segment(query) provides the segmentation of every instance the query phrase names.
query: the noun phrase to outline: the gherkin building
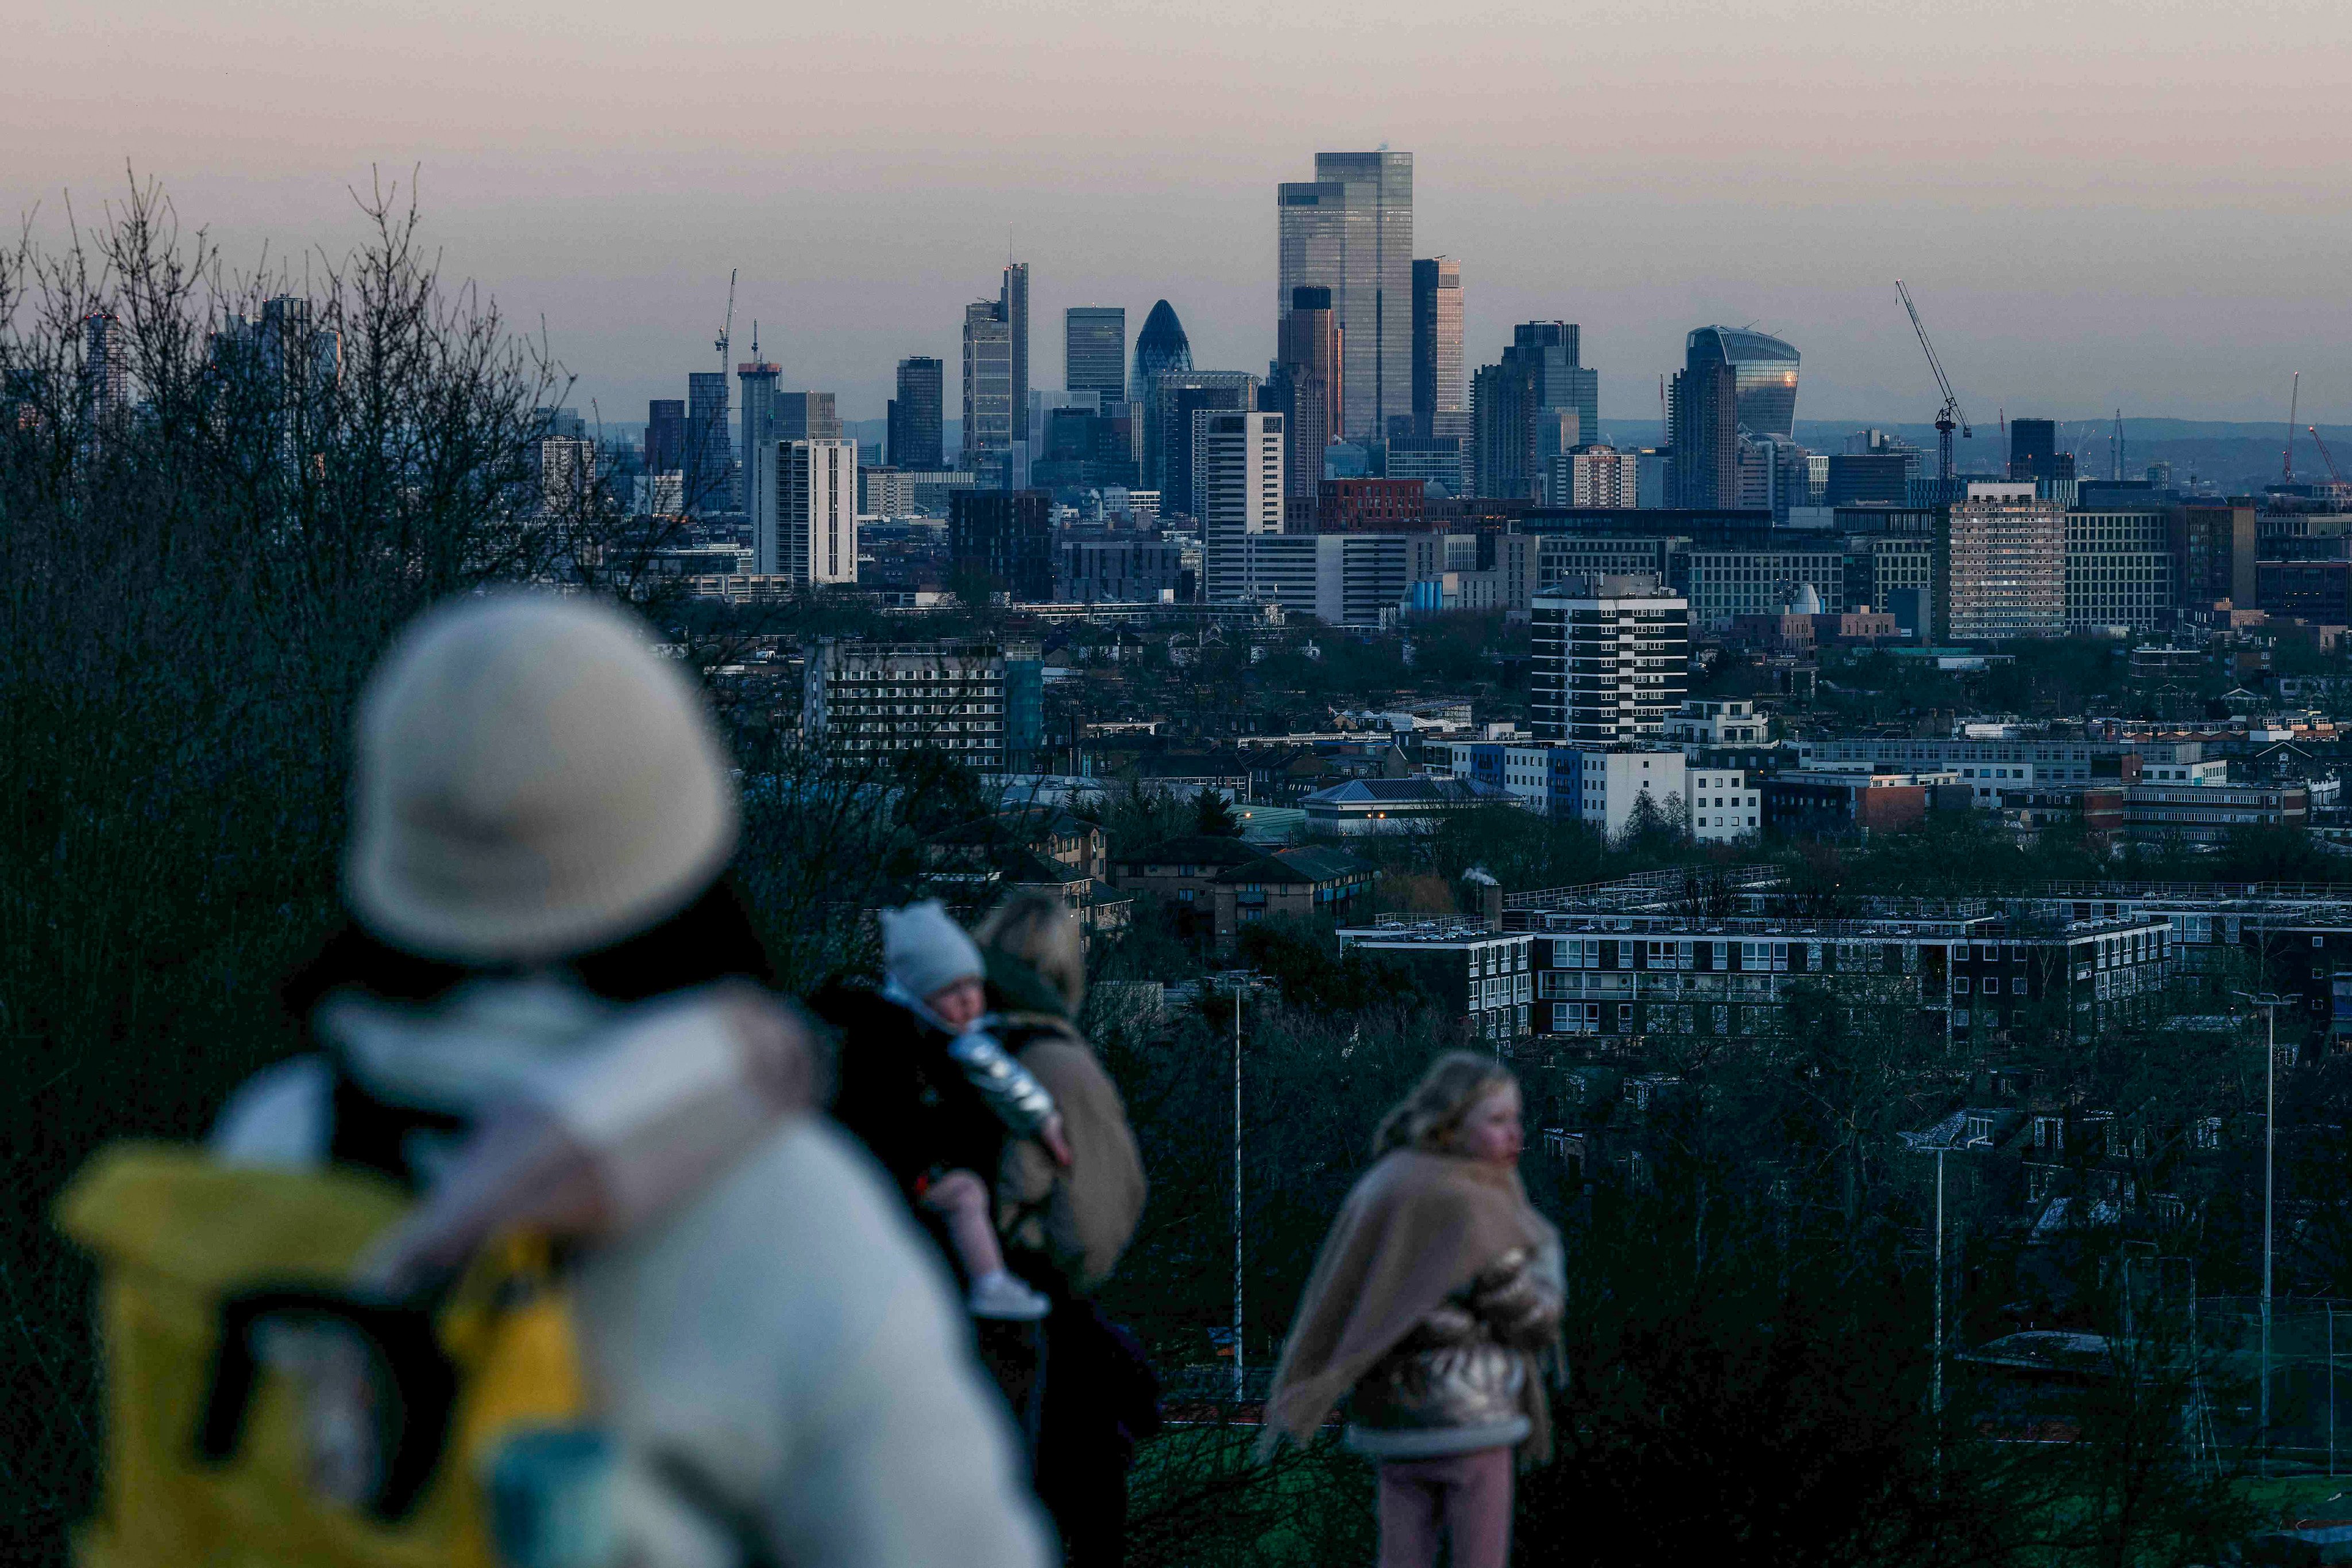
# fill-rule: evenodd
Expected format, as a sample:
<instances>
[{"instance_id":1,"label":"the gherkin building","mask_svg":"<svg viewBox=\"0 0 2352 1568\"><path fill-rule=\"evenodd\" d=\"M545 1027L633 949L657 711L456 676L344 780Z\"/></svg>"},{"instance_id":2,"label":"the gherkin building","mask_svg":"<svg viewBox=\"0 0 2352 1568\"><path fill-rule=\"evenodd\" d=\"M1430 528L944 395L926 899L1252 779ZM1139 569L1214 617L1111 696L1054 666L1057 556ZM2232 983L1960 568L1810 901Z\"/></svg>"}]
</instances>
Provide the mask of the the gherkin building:
<instances>
[{"instance_id":1,"label":"the gherkin building","mask_svg":"<svg viewBox=\"0 0 2352 1568\"><path fill-rule=\"evenodd\" d=\"M1153 306L1136 341L1130 395L1148 399L1153 375L1163 371L1190 371L1194 369L1188 339L1171 304L1163 298Z\"/></svg>"}]
</instances>

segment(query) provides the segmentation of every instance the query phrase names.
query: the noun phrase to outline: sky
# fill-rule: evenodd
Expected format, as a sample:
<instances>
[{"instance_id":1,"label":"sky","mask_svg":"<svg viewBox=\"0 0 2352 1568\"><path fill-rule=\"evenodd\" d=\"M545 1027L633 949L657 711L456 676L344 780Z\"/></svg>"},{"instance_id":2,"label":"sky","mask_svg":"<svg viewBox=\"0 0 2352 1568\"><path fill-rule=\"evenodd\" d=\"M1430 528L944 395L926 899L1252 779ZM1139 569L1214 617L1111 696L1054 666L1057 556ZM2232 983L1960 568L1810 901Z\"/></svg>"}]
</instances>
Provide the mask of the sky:
<instances>
[{"instance_id":1,"label":"sky","mask_svg":"<svg viewBox=\"0 0 2352 1568\"><path fill-rule=\"evenodd\" d=\"M747 358L752 321L786 387L835 390L845 417L878 417L898 357L938 354L956 379L961 312L1016 255L1033 266L1033 384L1059 385L1064 306L1125 304L1130 338L1157 298L1175 305L1202 367L1263 370L1274 345L1276 184L1311 176L1315 152L1388 146L1415 154L1415 251L1462 261L1470 364L1495 359L1517 320L1572 319L1601 378L1603 422L1654 439L1657 384L1693 325L1754 323L1803 352L1801 419L1928 419L1939 401L1892 282L1907 281L1969 415L2284 419L2290 374L2302 370L2304 418L2351 422L2352 8L2336 0L1651 1L1364 0L1315 9L1248 0L867 0L860 5L380 0L363 8L279 0L0 0L9 46L0 110L0 197L47 236L123 190L126 166L164 184L185 223L207 225L233 259L347 248L361 234L352 187L414 177L447 273L478 280L516 323L544 331L578 384L570 402L630 422L717 359L730 268L739 268L734 358Z\"/></svg>"}]
</instances>

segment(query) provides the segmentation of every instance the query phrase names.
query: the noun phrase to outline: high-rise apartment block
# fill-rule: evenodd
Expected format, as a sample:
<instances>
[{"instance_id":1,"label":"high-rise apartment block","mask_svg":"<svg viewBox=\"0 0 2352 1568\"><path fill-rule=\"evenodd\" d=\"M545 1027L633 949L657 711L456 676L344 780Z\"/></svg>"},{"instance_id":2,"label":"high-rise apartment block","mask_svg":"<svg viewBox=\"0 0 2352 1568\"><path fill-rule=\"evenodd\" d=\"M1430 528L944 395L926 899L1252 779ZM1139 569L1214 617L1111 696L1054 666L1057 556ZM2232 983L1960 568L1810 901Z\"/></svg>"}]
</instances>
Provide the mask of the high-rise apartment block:
<instances>
[{"instance_id":1,"label":"high-rise apartment block","mask_svg":"<svg viewBox=\"0 0 2352 1568\"><path fill-rule=\"evenodd\" d=\"M837 439L778 440L755 447L746 476L753 527L754 573L786 577L797 585L855 584L857 573L857 449L856 442Z\"/></svg>"},{"instance_id":2,"label":"high-rise apartment block","mask_svg":"<svg viewBox=\"0 0 2352 1568\"><path fill-rule=\"evenodd\" d=\"M1687 602L1648 575L1602 575L1566 581L1538 595L1532 601L1530 698L1532 727L1536 740L1607 745L1659 736L1684 698L1688 678L1689 619Z\"/></svg>"},{"instance_id":3,"label":"high-rise apartment block","mask_svg":"<svg viewBox=\"0 0 2352 1568\"><path fill-rule=\"evenodd\" d=\"M824 637L810 651L803 677L803 734L849 763L878 763L912 751L941 750L977 772L991 773L1029 766L1043 739L1042 661L1037 644L981 640L921 643L873 643Z\"/></svg>"},{"instance_id":4,"label":"high-rise apartment block","mask_svg":"<svg viewBox=\"0 0 2352 1568\"><path fill-rule=\"evenodd\" d=\"M1234 412L1250 410L1257 404L1258 377L1246 373L1170 369L1158 373L1148 386L1135 389L1145 399L1142 471L1143 487L1161 492L1163 515L1199 515L1195 489L1195 416L1202 411Z\"/></svg>"},{"instance_id":5,"label":"high-rise apartment block","mask_svg":"<svg viewBox=\"0 0 2352 1568\"><path fill-rule=\"evenodd\" d=\"M1597 438L1598 374L1580 365L1580 328L1565 321L1535 321L1519 324L1500 362L1479 370L1472 390L1475 479L1482 495L1503 499L1543 500L1553 458Z\"/></svg>"},{"instance_id":6,"label":"high-rise apartment block","mask_svg":"<svg viewBox=\"0 0 2352 1568\"><path fill-rule=\"evenodd\" d=\"M1595 446L1555 458L1555 474L1565 471L1566 484L1555 480L1549 504L1580 508L1633 508L1638 505L1639 453L1621 452L1606 446Z\"/></svg>"},{"instance_id":7,"label":"high-rise apartment block","mask_svg":"<svg viewBox=\"0 0 2352 1568\"><path fill-rule=\"evenodd\" d=\"M1094 392L1105 405L1127 399L1125 310L1121 307L1071 307L1066 310L1065 389L1071 392Z\"/></svg>"},{"instance_id":8,"label":"high-rise apartment block","mask_svg":"<svg viewBox=\"0 0 2352 1568\"><path fill-rule=\"evenodd\" d=\"M897 369L897 396L887 404L887 458L891 465L906 470L927 471L943 468L943 363L929 356L911 356L899 361Z\"/></svg>"},{"instance_id":9,"label":"high-rise apartment block","mask_svg":"<svg viewBox=\"0 0 2352 1568\"><path fill-rule=\"evenodd\" d=\"M974 469L1004 460L1014 438L1013 337L1001 301L978 300L966 307L963 330L962 467Z\"/></svg>"},{"instance_id":10,"label":"high-rise apartment block","mask_svg":"<svg viewBox=\"0 0 2352 1568\"><path fill-rule=\"evenodd\" d=\"M1052 497L1044 490L961 491L950 499L949 540L950 562L958 572L980 574L1002 585L1014 603L1046 603L1053 599L1055 562L1052 542Z\"/></svg>"},{"instance_id":11,"label":"high-rise apartment block","mask_svg":"<svg viewBox=\"0 0 2352 1568\"><path fill-rule=\"evenodd\" d=\"M1009 373L1013 416L1011 439L1015 442L1029 441L1028 409L1031 384L1030 363L1029 264L1016 261L1009 263L1003 273L998 309L999 317L1006 325L1009 346Z\"/></svg>"},{"instance_id":12,"label":"high-rise apartment block","mask_svg":"<svg viewBox=\"0 0 2352 1568\"><path fill-rule=\"evenodd\" d=\"M1412 158L1411 153L1318 153L1314 182L1285 183L1277 190L1278 245L1277 309L1286 316L1296 288L1328 287L1344 339L1345 404L1341 434L1349 438L1386 438L1390 416L1407 416L1412 411Z\"/></svg>"},{"instance_id":13,"label":"high-rise apartment block","mask_svg":"<svg viewBox=\"0 0 2352 1568\"><path fill-rule=\"evenodd\" d=\"M1965 500L1951 504L1938 545L1935 590L1936 640L1969 642L2062 635L2065 628L2065 510L2058 502L2037 500L2032 483L1971 482Z\"/></svg>"},{"instance_id":14,"label":"high-rise apartment block","mask_svg":"<svg viewBox=\"0 0 2352 1568\"><path fill-rule=\"evenodd\" d=\"M1222 532L1279 532L1283 530L1285 493L1285 425L1280 414L1247 411L1236 413L1207 413L1201 422L1199 474L1202 482L1199 513L1205 535Z\"/></svg>"},{"instance_id":15,"label":"high-rise apartment block","mask_svg":"<svg viewBox=\"0 0 2352 1568\"><path fill-rule=\"evenodd\" d=\"M1424 439L1468 437L1470 421L1464 345L1460 263L1451 258L1416 258L1412 264L1412 415L1415 437ZM1587 430L1583 438L1594 439L1593 432Z\"/></svg>"}]
</instances>

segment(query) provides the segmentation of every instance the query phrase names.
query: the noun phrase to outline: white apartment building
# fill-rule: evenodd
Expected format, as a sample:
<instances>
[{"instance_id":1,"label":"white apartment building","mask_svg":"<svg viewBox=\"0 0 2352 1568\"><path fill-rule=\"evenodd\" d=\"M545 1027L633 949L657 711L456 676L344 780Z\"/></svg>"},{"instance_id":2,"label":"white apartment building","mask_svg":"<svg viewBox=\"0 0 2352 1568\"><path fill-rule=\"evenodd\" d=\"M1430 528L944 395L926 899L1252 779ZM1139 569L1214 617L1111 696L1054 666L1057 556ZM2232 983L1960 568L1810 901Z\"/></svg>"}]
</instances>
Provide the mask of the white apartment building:
<instances>
[{"instance_id":1,"label":"white apartment building","mask_svg":"<svg viewBox=\"0 0 2352 1568\"><path fill-rule=\"evenodd\" d=\"M1530 707L1536 739L1604 745L1661 735L1665 716L1679 708L1688 681L1690 611L1686 599L1661 589L1654 578L1643 576L1567 579L1557 588L1539 594L1532 601Z\"/></svg>"},{"instance_id":2,"label":"white apartment building","mask_svg":"<svg viewBox=\"0 0 2352 1568\"><path fill-rule=\"evenodd\" d=\"M1252 596L1276 598L1270 587L1244 584L1230 574L1256 561L1254 552L1218 548L1265 535L1281 535L1284 519L1284 419L1279 413L1202 411L1198 411L1197 496L1205 554L1204 596L1212 602L1231 602ZM1285 569L1269 558L1265 569L1270 574ZM1294 584L1289 590L1294 601L1301 590Z\"/></svg>"},{"instance_id":3,"label":"white apartment building","mask_svg":"<svg viewBox=\"0 0 2352 1568\"><path fill-rule=\"evenodd\" d=\"M1743 770L1691 767L1686 770L1686 806L1692 837L1701 843L1730 843L1757 835L1760 830L1760 794L1745 780Z\"/></svg>"},{"instance_id":4,"label":"white apartment building","mask_svg":"<svg viewBox=\"0 0 2352 1568\"><path fill-rule=\"evenodd\" d=\"M1209 531L1202 549L1210 604L1256 602L1276 604L1287 612L1309 615L1333 626L1379 626L1392 616L1408 593L1411 538L1393 534L1290 534L1225 530Z\"/></svg>"},{"instance_id":5,"label":"white apartment building","mask_svg":"<svg viewBox=\"0 0 2352 1568\"><path fill-rule=\"evenodd\" d=\"M1596 445L1578 451L1559 453L1552 458L1546 496L1549 505L1580 508L1634 508L1638 503L1639 455Z\"/></svg>"},{"instance_id":6,"label":"white apartment building","mask_svg":"<svg viewBox=\"0 0 2352 1568\"><path fill-rule=\"evenodd\" d=\"M1623 834L1633 819L1639 799L1649 796L1653 809L1670 823L1680 823L1685 815L1690 794L1685 760L1679 752L1584 751L1578 768L1575 815L1590 827L1612 839Z\"/></svg>"},{"instance_id":7,"label":"white apartment building","mask_svg":"<svg viewBox=\"0 0 2352 1568\"><path fill-rule=\"evenodd\" d=\"M846 439L784 439L755 447L746 480L752 502L755 574L781 575L799 585L856 584L857 562L857 446Z\"/></svg>"},{"instance_id":8,"label":"white apartment building","mask_svg":"<svg viewBox=\"0 0 2352 1568\"><path fill-rule=\"evenodd\" d=\"M1716 746L1765 742L1769 739L1769 717L1757 713L1751 700L1685 700L1677 711L1664 719L1664 735L1670 742Z\"/></svg>"}]
</instances>

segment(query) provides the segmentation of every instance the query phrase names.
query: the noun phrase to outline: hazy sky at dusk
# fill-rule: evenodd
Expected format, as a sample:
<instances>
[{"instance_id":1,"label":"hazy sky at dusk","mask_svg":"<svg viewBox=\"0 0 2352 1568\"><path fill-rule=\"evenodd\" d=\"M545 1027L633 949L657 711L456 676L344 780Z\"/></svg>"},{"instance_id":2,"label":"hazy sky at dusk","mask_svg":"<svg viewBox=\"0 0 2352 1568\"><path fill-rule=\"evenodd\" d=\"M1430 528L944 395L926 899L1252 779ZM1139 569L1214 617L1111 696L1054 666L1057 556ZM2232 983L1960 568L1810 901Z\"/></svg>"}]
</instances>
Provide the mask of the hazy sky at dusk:
<instances>
[{"instance_id":1,"label":"hazy sky at dusk","mask_svg":"<svg viewBox=\"0 0 2352 1568\"><path fill-rule=\"evenodd\" d=\"M1805 357L1800 418L1928 418L1936 401L1890 279L1909 281L1971 413L2283 417L2288 373L2303 370L2305 417L2352 423L2352 7L2338 0L1773 5L1704 0L1636 5L1374 0L1317 9L1208 0L751 5L384 0L362 9L238 0L18 5L0 102L0 195L47 224L121 191L124 160L166 182L186 220L210 223L237 258L354 239L348 184L420 165L429 235L520 322L545 319L552 343L609 418L641 419L648 395L682 395L685 371L709 368L730 265L740 268L738 348L754 319L788 385L837 390L846 416L878 416L897 357L929 352L956 366L961 305L989 292L1009 251L1033 262L1034 381L1059 385L1062 306L1124 303L1131 336L1155 298L1172 300L1203 366L1263 370L1274 338L1274 184L1309 176L1315 151L1390 145L1416 154L1416 251L1463 260L1471 363L1492 360L1517 319L1573 319L1601 382L1605 423L1654 417L1656 383L1693 324L1752 322L1797 342Z\"/></svg>"}]
</instances>

